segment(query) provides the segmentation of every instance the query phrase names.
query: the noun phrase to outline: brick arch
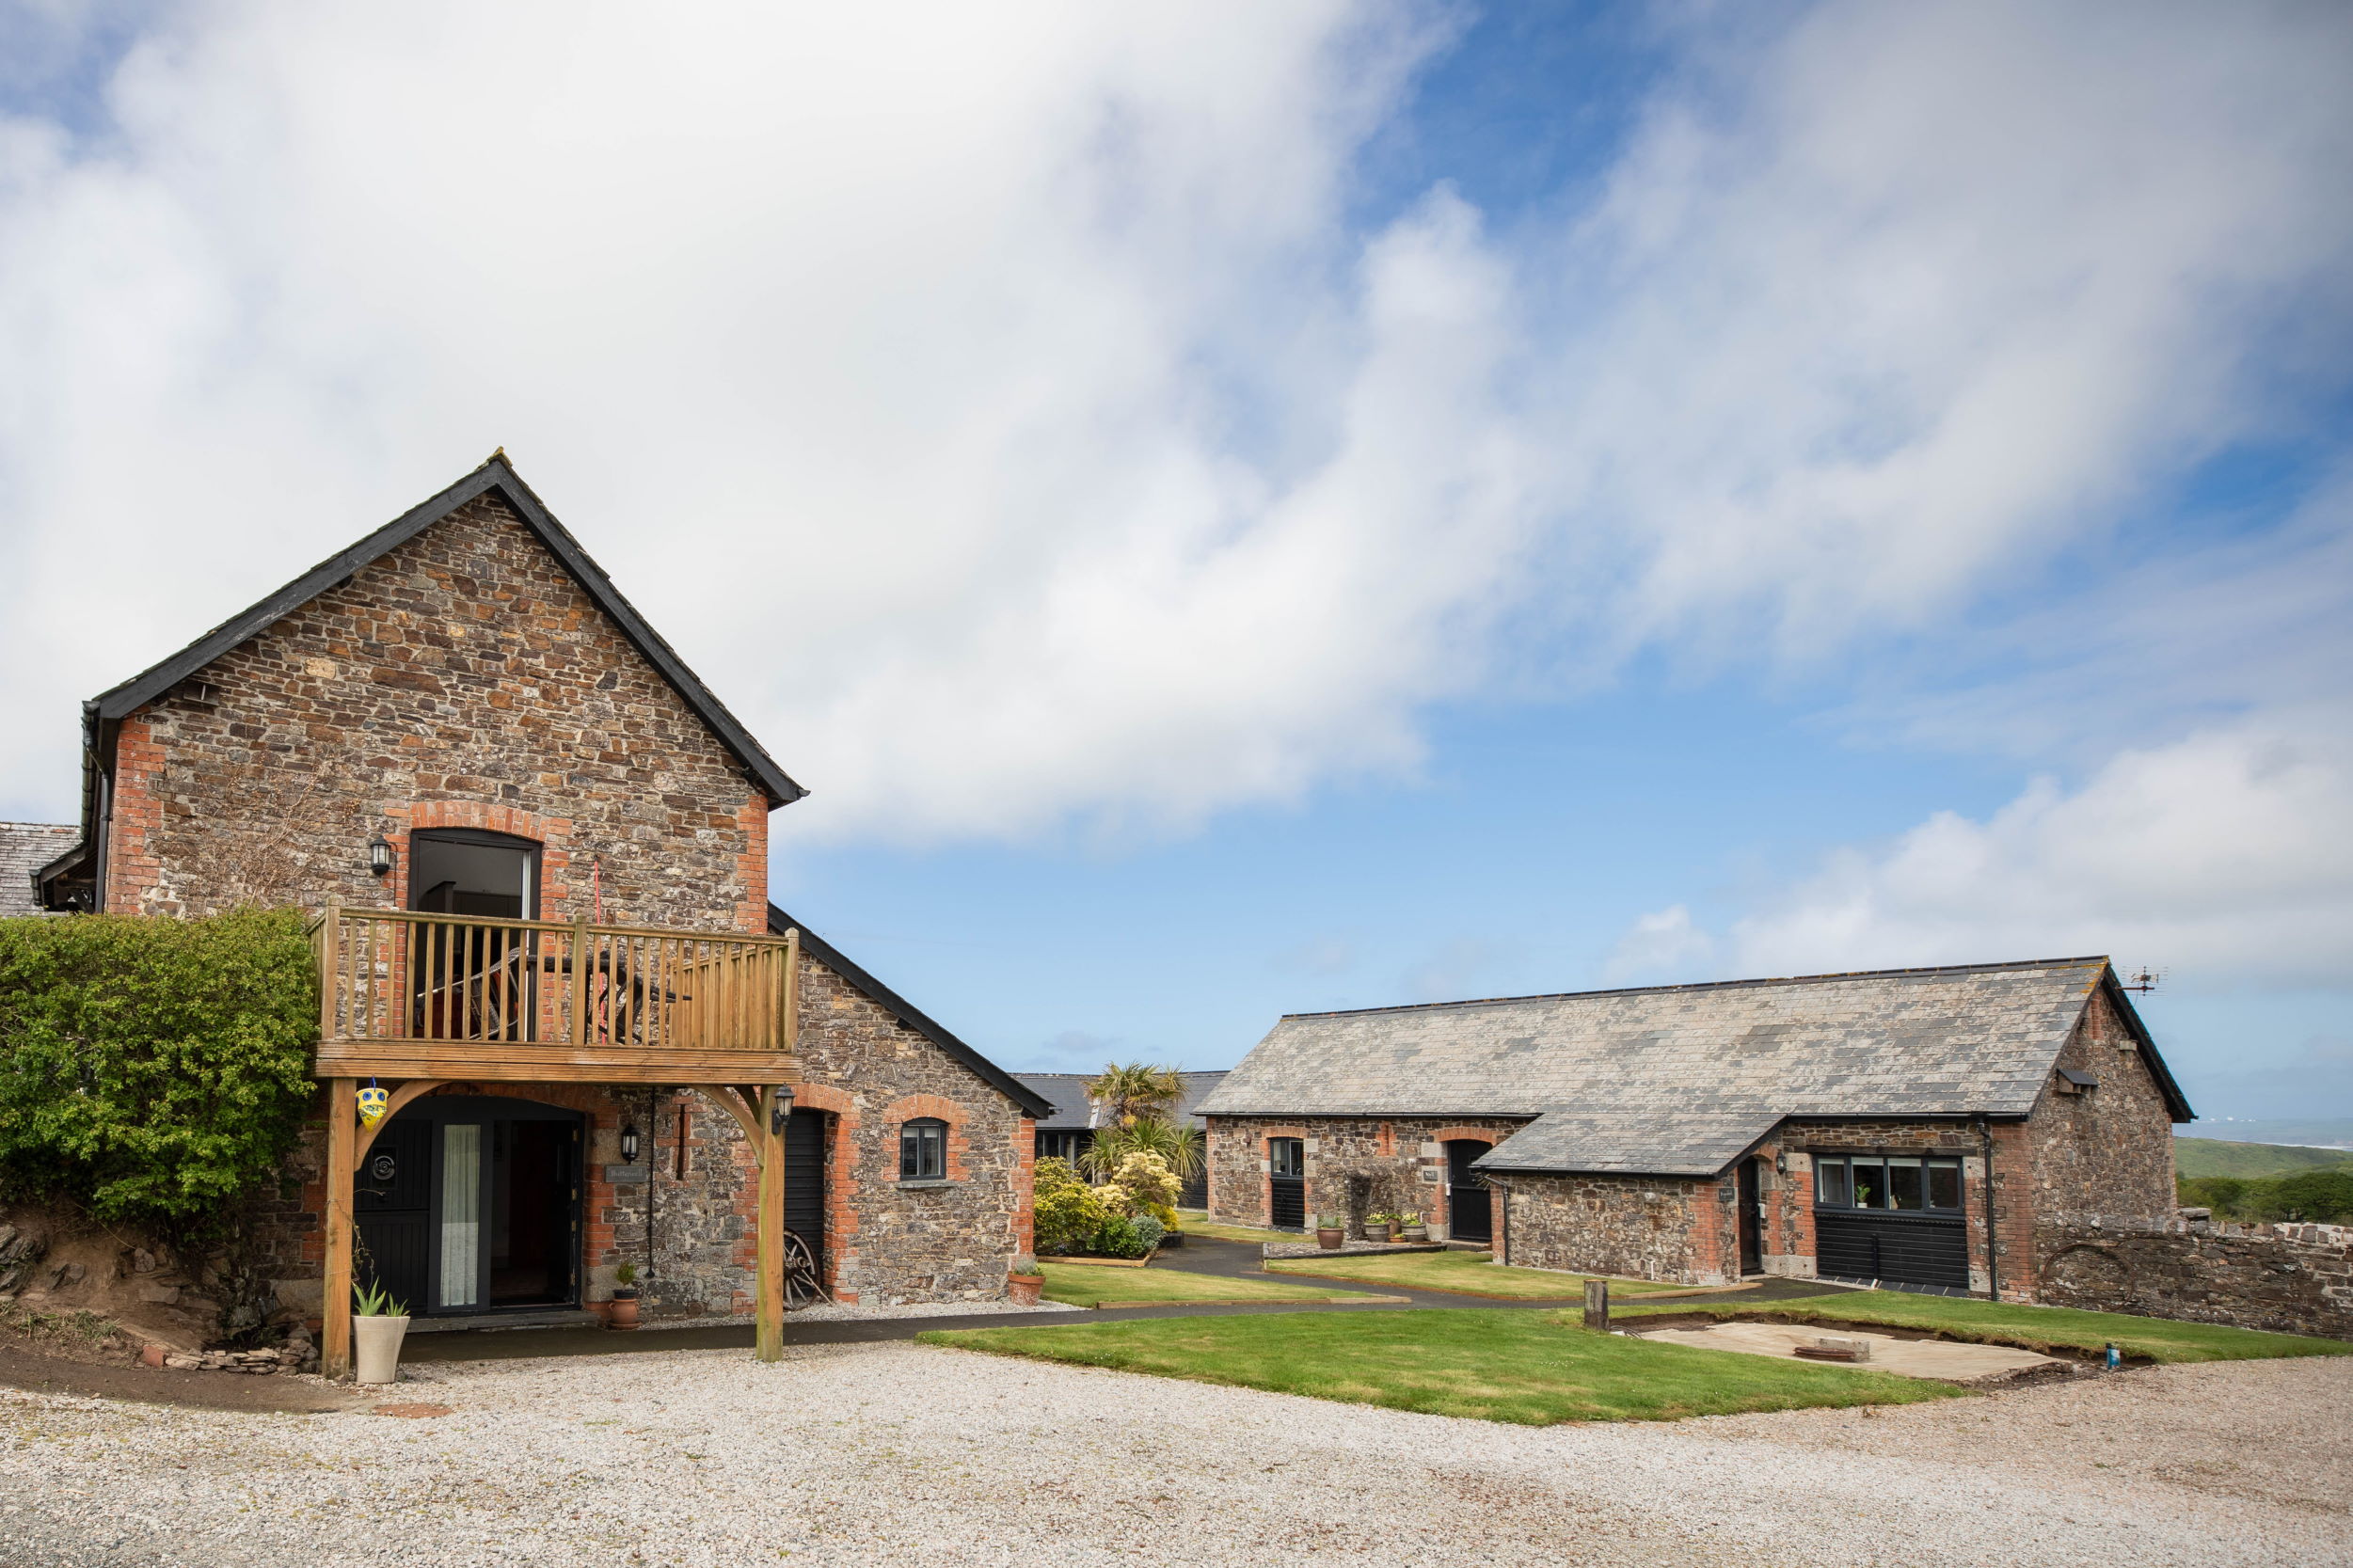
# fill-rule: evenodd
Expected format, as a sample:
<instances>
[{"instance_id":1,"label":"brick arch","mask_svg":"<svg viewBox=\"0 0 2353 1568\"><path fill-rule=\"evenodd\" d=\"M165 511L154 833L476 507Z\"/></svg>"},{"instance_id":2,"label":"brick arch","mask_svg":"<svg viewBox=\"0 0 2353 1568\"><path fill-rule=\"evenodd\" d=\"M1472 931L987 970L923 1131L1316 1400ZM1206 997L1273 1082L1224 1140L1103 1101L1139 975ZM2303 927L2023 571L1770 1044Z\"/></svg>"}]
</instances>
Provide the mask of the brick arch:
<instances>
[{"instance_id":1,"label":"brick arch","mask_svg":"<svg viewBox=\"0 0 2353 1568\"><path fill-rule=\"evenodd\" d=\"M1261 1128L1257 1132L1263 1151L1265 1140L1277 1137L1292 1137L1305 1139L1312 1135L1306 1127L1284 1124Z\"/></svg>"},{"instance_id":2,"label":"brick arch","mask_svg":"<svg viewBox=\"0 0 2353 1568\"><path fill-rule=\"evenodd\" d=\"M1439 1129L1430 1133L1425 1141L1442 1144L1453 1141L1478 1141L1493 1146L1500 1144L1508 1133L1500 1133L1494 1128L1466 1127L1448 1127Z\"/></svg>"},{"instance_id":3,"label":"brick arch","mask_svg":"<svg viewBox=\"0 0 2353 1568\"><path fill-rule=\"evenodd\" d=\"M408 904L413 832L439 829L466 829L504 833L539 844L539 915L545 919L570 918L564 909L574 894L570 882L570 847L574 824L570 818L541 816L517 807L469 800L388 800L382 810L393 825L386 836L393 845L397 860L387 891L402 908Z\"/></svg>"},{"instance_id":4,"label":"brick arch","mask_svg":"<svg viewBox=\"0 0 2353 1568\"><path fill-rule=\"evenodd\" d=\"M886 1127L894 1130L906 1121L929 1117L946 1123L946 1179L952 1181L968 1179L966 1159L970 1147L964 1127L972 1113L954 1101L934 1094L919 1093L905 1096L892 1102L882 1115ZM896 1171L897 1149L895 1142L887 1153Z\"/></svg>"}]
</instances>

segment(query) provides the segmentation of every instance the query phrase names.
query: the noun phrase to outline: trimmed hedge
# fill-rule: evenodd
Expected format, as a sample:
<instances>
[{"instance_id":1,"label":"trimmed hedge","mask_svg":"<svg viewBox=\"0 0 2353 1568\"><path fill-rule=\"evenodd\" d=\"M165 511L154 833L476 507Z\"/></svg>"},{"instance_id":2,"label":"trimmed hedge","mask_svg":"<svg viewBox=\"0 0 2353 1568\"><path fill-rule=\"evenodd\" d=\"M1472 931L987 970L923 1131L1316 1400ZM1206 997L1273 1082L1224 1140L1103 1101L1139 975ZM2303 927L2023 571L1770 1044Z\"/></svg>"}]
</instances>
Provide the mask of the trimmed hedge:
<instances>
[{"instance_id":1,"label":"trimmed hedge","mask_svg":"<svg viewBox=\"0 0 2353 1568\"><path fill-rule=\"evenodd\" d=\"M316 982L302 916L296 911L245 911L197 921L98 914L0 920L0 1181L19 1196L73 1198L101 1219L187 1229L271 1175L291 1149L316 1090L311 1074L317 1030Z\"/></svg>"}]
</instances>

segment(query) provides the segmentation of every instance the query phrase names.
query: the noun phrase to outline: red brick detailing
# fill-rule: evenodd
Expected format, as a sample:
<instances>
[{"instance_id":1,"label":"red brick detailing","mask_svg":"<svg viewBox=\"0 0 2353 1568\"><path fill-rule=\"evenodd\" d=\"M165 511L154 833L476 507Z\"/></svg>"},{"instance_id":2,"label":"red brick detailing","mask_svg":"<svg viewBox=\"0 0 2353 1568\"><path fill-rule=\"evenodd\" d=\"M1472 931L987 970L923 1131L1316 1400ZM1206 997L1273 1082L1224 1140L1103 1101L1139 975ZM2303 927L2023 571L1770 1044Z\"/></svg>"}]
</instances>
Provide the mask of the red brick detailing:
<instances>
[{"instance_id":1,"label":"red brick detailing","mask_svg":"<svg viewBox=\"0 0 2353 1568\"><path fill-rule=\"evenodd\" d=\"M109 828L107 832L104 908L118 913L179 912L160 906L165 811L160 786L166 759L165 749L153 739L150 720L143 712L125 719L119 725Z\"/></svg>"},{"instance_id":2,"label":"red brick detailing","mask_svg":"<svg viewBox=\"0 0 2353 1568\"><path fill-rule=\"evenodd\" d=\"M830 1293L842 1303L856 1304L858 1291L838 1288L839 1277L857 1261L860 1205L855 1136L861 1118L853 1098L847 1092L830 1085L803 1083L793 1085L795 1107L827 1112L825 1257L825 1281Z\"/></svg>"},{"instance_id":3,"label":"red brick detailing","mask_svg":"<svg viewBox=\"0 0 2353 1568\"><path fill-rule=\"evenodd\" d=\"M1427 1134L1424 1141L1443 1144L1455 1141L1478 1141L1492 1145L1502 1141L1511 1129L1500 1129L1490 1126L1455 1126L1441 1127Z\"/></svg>"},{"instance_id":4,"label":"red brick detailing","mask_svg":"<svg viewBox=\"0 0 2353 1568\"><path fill-rule=\"evenodd\" d=\"M1392 1122L1383 1121L1378 1124L1376 1142L1376 1153L1385 1157L1393 1155L1395 1151Z\"/></svg>"},{"instance_id":5,"label":"red brick detailing","mask_svg":"<svg viewBox=\"0 0 2353 1568\"><path fill-rule=\"evenodd\" d=\"M1018 1256L1031 1255L1034 1250L1034 1175L1036 1134L1034 1119L1025 1115L1019 1121L1014 1135L1014 1151L1017 1161L1014 1177L1015 1203L1013 1225L1014 1252Z\"/></svg>"},{"instance_id":6,"label":"red brick detailing","mask_svg":"<svg viewBox=\"0 0 2353 1568\"><path fill-rule=\"evenodd\" d=\"M964 1126L970 1116L964 1107L944 1097L924 1093L902 1096L885 1110L882 1120L895 1137L898 1127L909 1120L930 1117L946 1122L946 1180L962 1181L969 1178L967 1156L970 1150Z\"/></svg>"},{"instance_id":7,"label":"red brick detailing","mask_svg":"<svg viewBox=\"0 0 2353 1568\"><path fill-rule=\"evenodd\" d=\"M770 812L773 809L764 793L755 791L737 814L736 824L746 847L737 858L739 883L744 895L738 911L739 927L756 936L768 933L769 841Z\"/></svg>"}]
</instances>

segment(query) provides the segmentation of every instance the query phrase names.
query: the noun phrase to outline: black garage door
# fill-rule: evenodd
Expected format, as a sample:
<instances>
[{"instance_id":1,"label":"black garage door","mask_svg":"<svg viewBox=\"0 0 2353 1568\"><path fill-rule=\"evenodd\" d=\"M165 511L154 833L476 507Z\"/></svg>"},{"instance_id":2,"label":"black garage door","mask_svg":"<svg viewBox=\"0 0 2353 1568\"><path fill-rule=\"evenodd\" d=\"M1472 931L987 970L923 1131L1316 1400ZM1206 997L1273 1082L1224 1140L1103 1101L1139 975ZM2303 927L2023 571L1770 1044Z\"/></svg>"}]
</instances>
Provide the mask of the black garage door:
<instances>
[{"instance_id":1,"label":"black garage door","mask_svg":"<svg viewBox=\"0 0 2353 1568\"><path fill-rule=\"evenodd\" d=\"M1871 1280L1966 1290L1969 1284L1965 1230L1961 1220L1887 1212L1832 1212L1816 1210L1817 1274L1835 1278Z\"/></svg>"}]
</instances>

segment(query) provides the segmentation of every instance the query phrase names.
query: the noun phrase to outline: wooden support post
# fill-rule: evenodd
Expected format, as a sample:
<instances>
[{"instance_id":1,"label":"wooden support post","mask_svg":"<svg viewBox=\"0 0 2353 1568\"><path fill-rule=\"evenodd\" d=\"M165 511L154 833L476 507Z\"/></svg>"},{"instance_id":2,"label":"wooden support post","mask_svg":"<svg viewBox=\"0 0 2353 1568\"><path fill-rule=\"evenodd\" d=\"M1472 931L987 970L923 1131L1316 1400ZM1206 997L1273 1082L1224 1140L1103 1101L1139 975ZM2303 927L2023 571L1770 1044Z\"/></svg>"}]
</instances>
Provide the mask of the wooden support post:
<instances>
[{"instance_id":1,"label":"wooden support post","mask_svg":"<svg viewBox=\"0 0 2353 1568\"><path fill-rule=\"evenodd\" d=\"M354 1196L357 1147L356 1078L339 1077L330 1080L328 1101L328 1133L323 1307L322 1373L330 1378L347 1377L352 1371L353 1253Z\"/></svg>"},{"instance_id":2,"label":"wooden support post","mask_svg":"<svg viewBox=\"0 0 2353 1568\"><path fill-rule=\"evenodd\" d=\"M329 897L321 924L318 940L320 1000L320 1039L324 1041L338 1037L338 1007L337 986L341 956L339 952L342 897L338 895Z\"/></svg>"},{"instance_id":3,"label":"wooden support post","mask_svg":"<svg viewBox=\"0 0 2353 1568\"><path fill-rule=\"evenodd\" d=\"M1609 1285L1605 1279L1588 1278L1584 1283L1583 1324L1586 1328L1600 1332L1609 1332Z\"/></svg>"},{"instance_id":4,"label":"wooden support post","mask_svg":"<svg viewBox=\"0 0 2353 1568\"><path fill-rule=\"evenodd\" d=\"M592 1043L590 971L591 950L587 920L583 915L572 921L569 1036L563 1043L574 1049L583 1049Z\"/></svg>"},{"instance_id":5,"label":"wooden support post","mask_svg":"<svg viewBox=\"0 0 2353 1568\"><path fill-rule=\"evenodd\" d=\"M759 1164L759 1188L757 1220L757 1269L755 1320L755 1354L758 1360L769 1363L782 1359L785 1164L783 1127L786 1113L777 1085L770 1085L761 1092L757 1105Z\"/></svg>"}]
</instances>

